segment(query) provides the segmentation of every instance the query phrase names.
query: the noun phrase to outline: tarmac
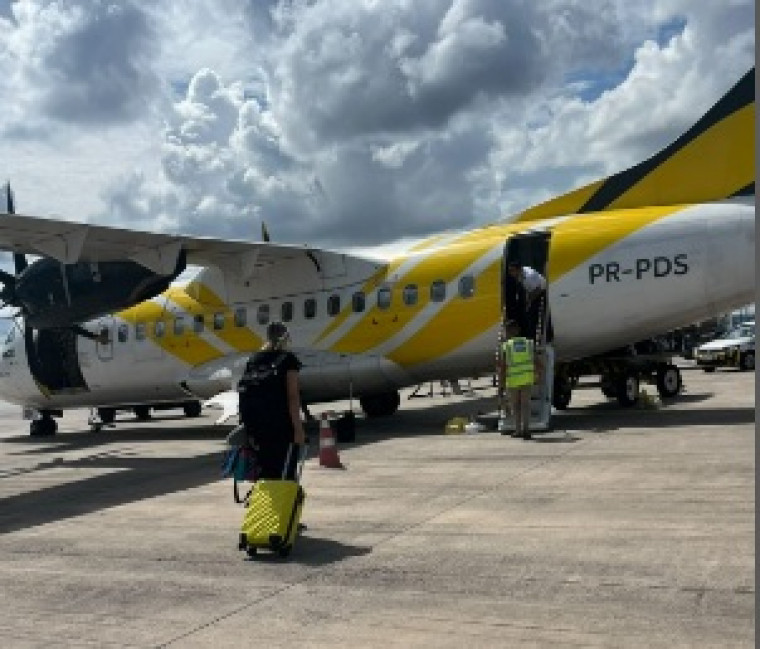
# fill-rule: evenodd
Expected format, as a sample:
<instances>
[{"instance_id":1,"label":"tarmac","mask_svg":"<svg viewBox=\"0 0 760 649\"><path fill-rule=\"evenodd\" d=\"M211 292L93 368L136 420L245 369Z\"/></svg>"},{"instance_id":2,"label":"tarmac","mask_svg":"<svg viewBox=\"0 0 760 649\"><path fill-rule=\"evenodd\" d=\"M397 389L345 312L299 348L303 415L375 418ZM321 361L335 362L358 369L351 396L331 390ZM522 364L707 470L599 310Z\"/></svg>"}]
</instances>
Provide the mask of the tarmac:
<instances>
[{"instance_id":1,"label":"tarmac","mask_svg":"<svg viewBox=\"0 0 760 649\"><path fill-rule=\"evenodd\" d=\"M0 404L0 635L3 647L352 647L754 647L755 573L755 374L730 370L706 374L683 361L685 392L672 402L624 410L593 388L575 390L569 409L554 414L553 430L527 442L489 431L458 435L444 434L445 423L454 416L471 416L494 409L494 391L488 380L475 381L472 393L442 396L440 386L402 394L401 410L390 418L358 421L356 442L339 446L345 470L320 468L315 448L304 469L306 529L287 561L264 553L252 561L236 548L242 508L233 502L231 482L219 477L226 428L212 425L217 412L193 420L165 411L146 423L121 415L113 428L89 433L85 411L66 413L55 438L30 438L16 407ZM341 409L341 403L312 409Z\"/></svg>"}]
</instances>

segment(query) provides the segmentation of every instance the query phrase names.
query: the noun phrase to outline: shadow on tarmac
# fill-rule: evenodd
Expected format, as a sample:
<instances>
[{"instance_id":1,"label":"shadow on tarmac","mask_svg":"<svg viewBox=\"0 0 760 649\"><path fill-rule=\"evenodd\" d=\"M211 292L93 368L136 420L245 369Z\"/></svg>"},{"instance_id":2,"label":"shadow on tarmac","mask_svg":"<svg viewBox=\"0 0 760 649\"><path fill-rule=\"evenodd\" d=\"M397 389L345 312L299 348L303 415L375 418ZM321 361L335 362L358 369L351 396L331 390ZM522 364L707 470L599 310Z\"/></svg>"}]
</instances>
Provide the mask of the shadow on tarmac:
<instances>
[{"instance_id":1,"label":"shadow on tarmac","mask_svg":"<svg viewBox=\"0 0 760 649\"><path fill-rule=\"evenodd\" d=\"M220 480L224 439L230 428L202 422L181 428L160 427L162 420L134 423L128 428L107 428L100 432L66 432L50 438L36 438L25 435L3 439L1 443L17 445L17 454L37 454L45 457L45 461L16 473L29 473L52 468L111 468L116 472L11 496L0 501L0 534L44 524L97 511L106 508L193 488ZM751 407L690 409L664 407L653 410L632 408L622 409L613 401L557 412L553 419L553 434L536 436L534 441L545 443L567 443L580 440L579 434L609 433L620 428L665 429L671 427L755 424L755 409ZM410 437L443 434L445 423L454 416L474 416L496 410L496 398L492 395L454 403L431 403L429 407L402 409L391 417L374 419L356 418L356 442L340 445L348 448L401 436ZM147 458L136 456L140 449L112 449L86 457L69 460L60 457L64 452L92 449L108 444L154 442L219 441L219 451L191 457ZM331 540L303 537L303 543L317 545L317 552L308 552L318 561L336 561L360 549L337 545ZM711 395L687 394L676 400L678 404L702 401ZM309 457L318 454L318 439L312 436ZM12 471L4 478L12 480L14 475Z\"/></svg>"},{"instance_id":2,"label":"shadow on tarmac","mask_svg":"<svg viewBox=\"0 0 760 649\"><path fill-rule=\"evenodd\" d=\"M102 509L200 486L220 479L221 452L193 457L163 458L144 458L126 457L115 453L68 461L60 459L38 465L34 470L64 467L69 468L114 468L116 472L49 487L8 497L0 501L0 534L7 533L97 511Z\"/></svg>"},{"instance_id":3,"label":"shadow on tarmac","mask_svg":"<svg viewBox=\"0 0 760 649\"><path fill-rule=\"evenodd\" d=\"M245 557L248 562L259 562L276 563L285 561L291 563L312 567L319 567L339 562L348 558L365 555L371 552L371 548L351 545L342 543L336 540L309 536L307 531L306 535L298 537L291 555L284 560L276 553L265 550L258 552L255 557Z\"/></svg>"}]
</instances>

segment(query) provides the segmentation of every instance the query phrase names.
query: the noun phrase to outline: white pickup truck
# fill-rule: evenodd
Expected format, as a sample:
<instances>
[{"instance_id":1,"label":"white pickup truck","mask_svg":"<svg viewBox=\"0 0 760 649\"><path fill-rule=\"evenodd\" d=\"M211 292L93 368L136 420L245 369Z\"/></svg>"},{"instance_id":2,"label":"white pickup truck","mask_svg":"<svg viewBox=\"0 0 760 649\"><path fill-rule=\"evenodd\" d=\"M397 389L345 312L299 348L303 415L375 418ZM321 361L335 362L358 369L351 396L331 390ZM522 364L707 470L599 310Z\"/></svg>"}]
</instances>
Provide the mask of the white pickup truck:
<instances>
[{"instance_id":1,"label":"white pickup truck","mask_svg":"<svg viewBox=\"0 0 760 649\"><path fill-rule=\"evenodd\" d=\"M735 367L744 370L755 370L755 321L746 322L731 330L719 338L703 344L696 348L694 355L697 365L707 372L712 372L718 367Z\"/></svg>"}]
</instances>

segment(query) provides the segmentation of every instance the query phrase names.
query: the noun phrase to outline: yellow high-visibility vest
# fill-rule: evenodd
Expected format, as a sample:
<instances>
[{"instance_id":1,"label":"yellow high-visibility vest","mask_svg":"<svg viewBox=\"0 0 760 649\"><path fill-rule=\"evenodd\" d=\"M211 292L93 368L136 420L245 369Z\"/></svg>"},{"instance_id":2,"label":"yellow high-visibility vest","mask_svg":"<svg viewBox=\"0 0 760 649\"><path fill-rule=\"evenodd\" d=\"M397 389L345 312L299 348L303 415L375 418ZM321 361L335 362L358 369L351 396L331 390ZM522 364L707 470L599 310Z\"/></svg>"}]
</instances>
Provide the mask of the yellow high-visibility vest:
<instances>
[{"instance_id":1,"label":"yellow high-visibility vest","mask_svg":"<svg viewBox=\"0 0 760 649\"><path fill-rule=\"evenodd\" d=\"M523 337L516 337L510 339L503 344L503 348L506 366L505 383L507 388L515 388L522 387L533 384L535 376L534 365L533 342Z\"/></svg>"}]
</instances>

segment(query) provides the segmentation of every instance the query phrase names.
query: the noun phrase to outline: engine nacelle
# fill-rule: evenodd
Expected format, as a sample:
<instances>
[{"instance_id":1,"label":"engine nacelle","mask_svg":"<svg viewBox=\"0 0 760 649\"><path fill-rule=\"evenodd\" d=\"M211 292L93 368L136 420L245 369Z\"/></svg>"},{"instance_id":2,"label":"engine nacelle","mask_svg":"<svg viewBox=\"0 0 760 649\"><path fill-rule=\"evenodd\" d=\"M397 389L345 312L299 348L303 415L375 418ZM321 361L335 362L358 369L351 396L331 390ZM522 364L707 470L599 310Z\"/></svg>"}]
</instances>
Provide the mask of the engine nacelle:
<instances>
[{"instance_id":1,"label":"engine nacelle","mask_svg":"<svg viewBox=\"0 0 760 649\"><path fill-rule=\"evenodd\" d=\"M58 328L72 326L114 311L125 309L155 296L167 289L171 282L186 268L186 253L181 251L174 272L168 275L158 274L133 261L79 262L72 264L63 264L56 260L48 258L39 259L26 268L16 279L13 291L13 304L21 309L28 325L35 328Z\"/></svg>"}]
</instances>

